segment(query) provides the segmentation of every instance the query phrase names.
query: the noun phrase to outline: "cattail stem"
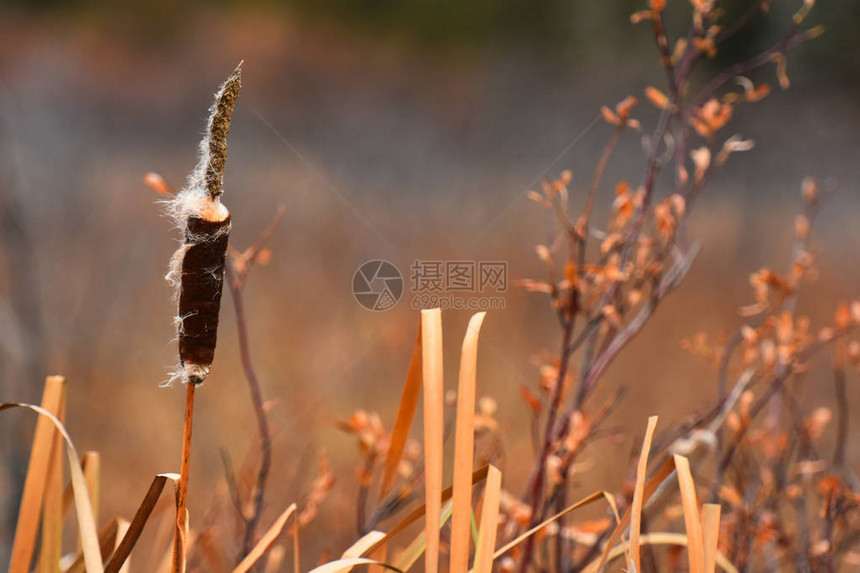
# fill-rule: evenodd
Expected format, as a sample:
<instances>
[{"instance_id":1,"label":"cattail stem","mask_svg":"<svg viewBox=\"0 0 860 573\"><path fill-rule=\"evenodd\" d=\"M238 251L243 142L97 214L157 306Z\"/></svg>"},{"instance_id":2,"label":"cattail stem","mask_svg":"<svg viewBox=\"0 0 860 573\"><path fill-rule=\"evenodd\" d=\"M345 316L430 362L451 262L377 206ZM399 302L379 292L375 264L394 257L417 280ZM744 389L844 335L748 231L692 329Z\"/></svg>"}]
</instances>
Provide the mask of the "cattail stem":
<instances>
[{"instance_id":1,"label":"cattail stem","mask_svg":"<svg viewBox=\"0 0 860 573\"><path fill-rule=\"evenodd\" d=\"M180 477L176 493L176 505L177 509L173 556L173 573L184 573L186 566L186 534L188 527L187 497L191 450L193 411L196 385L189 382L186 386L186 399Z\"/></svg>"}]
</instances>

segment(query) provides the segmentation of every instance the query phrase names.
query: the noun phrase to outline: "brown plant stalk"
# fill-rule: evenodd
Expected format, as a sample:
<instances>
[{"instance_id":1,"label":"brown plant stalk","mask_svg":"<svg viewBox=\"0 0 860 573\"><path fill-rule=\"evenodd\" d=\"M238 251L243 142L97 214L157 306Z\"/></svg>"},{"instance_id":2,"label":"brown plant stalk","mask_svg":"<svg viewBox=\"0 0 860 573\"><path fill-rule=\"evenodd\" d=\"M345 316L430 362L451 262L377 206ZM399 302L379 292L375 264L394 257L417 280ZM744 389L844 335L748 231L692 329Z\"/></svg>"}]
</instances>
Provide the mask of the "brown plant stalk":
<instances>
[{"instance_id":1,"label":"brown plant stalk","mask_svg":"<svg viewBox=\"0 0 860 573\"><path fill-rule=\"evenodd\" d=\"M252 265L258 263L267 243L276 230L285 212L285 207L281 205L271 220L253 245L244 252L232 258L227 268L227 281L233 302L236 319L240 356L244 375L247 381L259 433L261 458L254 487L251 513L247 516L239 503L237 507L245 527L241 550L237 561L242 560L254 546L255 531L261 517L265 496L265 489L271 465L271 436L268 425L259 381L252 361L243 295L243 288ZM234 503L239 500L238 491L233 495Z\"/></svg>"}]
</instances>

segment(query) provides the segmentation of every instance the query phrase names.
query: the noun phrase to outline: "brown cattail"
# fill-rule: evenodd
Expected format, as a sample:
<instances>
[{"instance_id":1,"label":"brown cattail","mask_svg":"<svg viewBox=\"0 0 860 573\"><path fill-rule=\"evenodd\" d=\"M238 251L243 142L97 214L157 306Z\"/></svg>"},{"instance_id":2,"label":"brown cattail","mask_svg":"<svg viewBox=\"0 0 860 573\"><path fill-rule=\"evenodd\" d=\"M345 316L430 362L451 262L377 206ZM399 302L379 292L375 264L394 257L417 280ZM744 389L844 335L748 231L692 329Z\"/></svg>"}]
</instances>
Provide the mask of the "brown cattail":
<instances>
[{"instance_id":1,"label":"brown cattail","mask_svg":"<svg viewBox=\"0 0 860 573\"><path fill-rule=\"evenodd\" d=\"M230 213L220 200L227 147L226 139L228 135L233 108L241 86L241 62L216 95L215 104L211 107L207 133L200 145L200 160L184 189L169 203L169 211L182 233L182 244L173 257L167 279L177 290L178 314L175 320L177 326L180 366L170 379L200 384L207 378L214 358L228 239L231 223Z\"/></svg>"}]
</instances>

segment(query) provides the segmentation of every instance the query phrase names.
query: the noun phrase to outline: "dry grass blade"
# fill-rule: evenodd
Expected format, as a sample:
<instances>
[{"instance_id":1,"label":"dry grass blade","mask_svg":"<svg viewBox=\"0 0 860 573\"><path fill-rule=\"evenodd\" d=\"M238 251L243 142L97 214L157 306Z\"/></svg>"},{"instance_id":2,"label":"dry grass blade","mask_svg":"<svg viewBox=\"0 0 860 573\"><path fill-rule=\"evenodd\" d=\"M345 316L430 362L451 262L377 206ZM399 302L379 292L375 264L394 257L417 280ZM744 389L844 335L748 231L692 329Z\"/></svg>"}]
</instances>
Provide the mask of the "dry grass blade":
<instances>
[{"instance_id":1,"label":"dry grass blade","mask_svg":"<svg viewBox=\"0 0 860 573\"><path fill-rule=\"evenodd\" d=\"M342 559L322 565L313 569L308 573L341 573L350 571L355 567L359 565L375 565L383 567L390 570L403 572L395 567L366 558L351 558L349 559Z\"/></svg>"},{"instance_id":2,"label":"dry grass blade","mask_svg":"<svg viewBox=\"0 0 860 573\"><path fill-rule=\"evenodd\" d=\"M207 571L220 572L230 571L235 563L235 559L228 553L226 545L219 537L219 533L215 528L209 527L204 527L196 537L194 545L194 551L198 563L198 567Z\"/></svg>"},{"instance_id":3,"label":"dry grass blade","mask_svg":"<svg viewBox=\"0 0 860 573\"><path fill-rule=\"evenodd\" d=\"M631 508L628 508L605 545L603 553L599 560L595 560L586 570L592 573L597 571L601 571L608 560L610 553L631 521ZM675 463L673 458L668 458L661 468L646 483L643 490L643 504L647 503L661 485L675 471ZM625 542L624 547L628 546Z\"/></svg>"},{"instance_id":4,"label":"dry grass blade","mask_svg":"<svg viewBox=\"0 0 860 573\"><path fill-rule=\"evenodd\" d=\"M297 505L293 503L280 515L276 521L266 532L257 544L237 566L232 573L244 573L250 570L274 543L280 535L288 520L295 512Z\"/></svg>"},{"instance_id":5,"label":"dry grass blade","mask_svg":"<svg viewBox=\"0 0 860 573\"><path fill-rule=\"evenodd\" d=\"M365 554L375 552L404 530L425 516L426 504L422 504L407 515L385 535L364 549ZM330 569L332 570L316 568L312 573L322 571L346 571L359 564L365 564L379 566L389 569L393 567L382 562L370 559L359 562L350 561L346 564L343 559L327 564L321 567L336 564L341 568ZM444 523L449 518L452 506L450 502L454 489L450 487L441 492L440 501L445 504L445 511L440 510L440 523ZM488 478L489 466L485 466L472 473L472 486ZM422 532L412 543L417 546L418 539L422 539L421 546L427 547L423 540L426 535ZM417 552L415 559L419 558L423 551L423 547L421 552ZM402 560L408 551L404 551L401 557Z\"/></svg>"},{"instance_id":6,"label":"dry grass blade","mask_svg":"<svg viewBox=\"0 0 860 573\"><path fill-rule=\"evenodd\" d=\"M108 523L99 533L98 541L102 558L105 559L113 553L119 545L121 539L126 535L130 525L129 521L119 518L115 518ZM84 566L83 555L79 552L72 564L65 571L65 573L84 573L85 569ZM124 566L120 571L124 573L128 572L128 562Z\"/></svg>"},{"instance_id":7,"label":"dry grass blade","mask_svg":"<svg viewBox=\"0 0 860 573\"><path fill-rule=\"evenodd\" d=\"M675 454L674 457L679 483L686 530L688 539L688 545L689 567L690 573L702 573L704 568L704 550L702 536L702 527L695 486L687 457Z\"/></svg>"},{"instance_id":8,"label":"dry grass blade","mask_svg":"<svg viewBox=\"0 0 860 573\"><path fill-rule=\"evenodd\" d=\"M373 550L369 552L368 557L382 563L386 562L388 558L388 545L384 542L374 546ZM385 571L385 567L376 565L370 565L367 569L368 573L381 573Z\"/></svg>"},{"instance_id":9,"label":"dry grass blade","mask_svg":"<svg viewBox=\"0 0 860 573\"><path fill-rule=\"evenodd\" d=\"M265 573L276 573L280 571L286 554L285 548L281 545L276 545L270 549L264 569Z\"/></svg>"},{"instance_id":10,"label":"dry grass blade","mask_svg":"<svg viewBox=\"0 0 860 573\"><path fill-rule=\"evenodd\" d=\"M687 547L688 543L687 534L656 532L642 535L640 539L640 545L672 545L676 546ZM738 571L722 553L716 551L715 556L715 562L721 569L727 573L738 573ZM629 542L623 542L617 546L610 552L606 564L625 554L629 547Z\"/></svg>"},{"instance_id":11,"label":"dry grass blade","mask_svg":"<svg viewBox=\"0 0 860 573\"><path fill-rule=\"evenodd\" d=\"M59 572L59 565L62 554L63 528L62 500L63 494L63 458L62 445L59 434L54 430L51 446L51 453L46 482L43 504L41 532L41 543L39 557L39 571L46 573ZM65 416L66 395L64 390L56 417L63 423Z\"/></svg>"},{"instance_id":12,"label":"dry grass blade","mask_svg":"<svg viewBox=\"0 0 860 573\"><path fill-rule=\"evenodd\" d=\"M374 530L364 535L344 552L341 557L345 558L362 557L371 549L376 546L378 542L385 538L386 534L383 532Z\"/></svg>"},{"instance_id":13,"label":"dry grass blade","mask_svg":"<svg viewBox=\"0 0 860 573\"><path fill-rule=\"evenodd\" d=\"M40 417L37 423L26 476L17 522L11 556L10 569L11 573L22 573L28 571L33 554L47 479L54 433L50 419ZM51 376L46 379L41 406L53 414L58 414L65 390L65 379L58 376Z\"/></svg>"},{"instance_id":14,"label":"dry grass blade","mask_svg":"<svg viewBox=\"0 0 860 573\"><path fill-rule=\"evenodd\" d=\"M117 573L122 567L140 536L159 499L165 484L168 479L172 480L175 484L180 477L176 474L157 474L153 480L128 529L105 567L105 573Z\"/></svg>"},{"instance_id":15,"label":"dry grass blade","mask_svg":"<svg viewBox=\"0 0 860 573\"><path fill-rule=\"evenodd\" d=\"M82 462L82 468L87 485L89 497L91 501L95 522L99 523L99 512L101 461L100 454L95 451L88 451L83 455ZM80 549L80 540L77 547ZM65 502L65 493L64 495L64 504ZM64 516L65 514L65 506L64 508Z\"/></svg>"},{"instance_id":16,"label":"dry grass blade","mask_svg":"<svg viewBox=\"0 0 860 573\"><path fill-rule=\"evenodd\" d=\"M81 462L81 466L86 480L96 522L98 522L99 490L98 478L94 483L91 478L100 474L100 457L98 452L89 451L84 454ZM71 482L65 486L63 494L62 504L63 520L67 517L73 503L74 496ZM94 463L96 467L91 467Z\"/></svg>"},{"instance_id":17,"label":"dry grass blade","mask_svg":"<svg viewBox=\"0 0 860 573\"><path fill-rule=\"evenodd\" d=\"M123 519L119 519L117 523L117 530L115 542L111 552L115 552L122 540L127 535L131 523ZM130 569L130 560L127 559L121 568L119 573L129 573Z\"/></svg>"},{"instance_id":18,"label":"dry grass blade","mask_svg":"<svg viewBox=\"0 0 860 573\"><path fill-rule=\"evenodd\" d=\"M464 573L468 570L469 552L471 536L470 530L472 493L471 480L474 446L474 421L476 394L477 356L480 328L487 313L481 312L472 316L468 325L462 346L459 379L456 421L455 448L453 478L453 510L449 572L454 573Z\"/></svg>"},{"instance_id":19,"label":"dry grass blade","mask_svg":"<svg viewBox=\"0 0 860 573\"><path fill-rule=\"evenodd\" d=\"M423 530L413 540L397 557L392 566L399 570L407 571L411 569L414 564L425 552L427 547L426 540L426 534ZM453 505L451 501L447 501L443 505L437 531L442 529L450 519L453 509Z\"/></svg>"},{"instance_id":20,"label":"dry grass blade","mask_svg":"<svg viewBox=\"0 0 860 573\"><path fill-rule=\"evenodd\" d=\"M639 458L631 510L629 554L626 560L633 571L641 571L641 559L639 542L641 530L641 514L643 505L644 487L647 474L647 464L652 441L657 422L657 416L653 416L649 419Z\"/></svg>"},{"instance_id":21,"label":"dry grass blade","mask_svg":"<svg viewBox=\"0 0 860 573\"><path fill-rule=\"evenodd\" d=\"M704 549L704 573L715 573L718 548L721 507L719 504L704 504L702 510L702 534Z\"/></svg>"},{"instance_id":22,"label":"dry grass blade","mask_svg":"<svg viewBox=\"0 0 860 573\"><path fill-rule=\"evenodd\" d=\"M590 495L576 502L565 509L546 519L532 528L517 537L496 551L493 556L493 560L497 559L524 541L550 524L567 514L577 509L591 504L596 501L603 499L607 500L610 504L614 504L614 500L609 492L601 490Z\"/></svg>"},{"instance_id":23,"label":"dry grass blade","mask_svg":"<svg viewBox=\"0 0 860 573\"><path fill-rule=\"evenodd\" d=\"M389 447L385 463L381 485L380 497L384 497L390 490L393 483L419 400L422 386L422 348L421 327L420 323L405 383L391 435Z\"/></svg>"},{"instance_id":24,"label":"dry grass blade","mask_svg":"<svg viewBox=\"0 0 860 573\"><path fill-rule=\"evenodd\" d=\"M439 561L440 535L438 525L441 513L441 505L444 415L443 356L441 310L437 309L423 310L421 318L424 403L424 447L425 469L425 531L427 542L427 549L425 553L425 570L429 573L437 573Z\"/></svg>"},{"instance_id":25,"label":"dry grass blade","mask_svg":"<svg viewBox=\"0 0 860 573\"><path fill-rule=\"evenodd\" d=\"M426 515L426 504L422 504L407 515L390 530L385 537L372 547L370 551L374 551L392 539L411 525ZM476 470L472 475L472 485L479 483L488 477L489 466L484 466ZM440 501L443 503L451 499L453 491L452 486L442 491Z\"/></svg>"},{"instance_id":26,"label":"dry grass blade","mask_svg":"<svg viewBox=\"0 0 860 573\"><path fill-rule=\"evenodd\" d=\"M69 463L71 479L74 495L78 525L81 537L84 561L89 572L103 572L103 563L100 552L98 535L87 490L86 483L74 445L64 426L54 414L42 407L23 403L5 403L0 404L0 411L15 407L28 408L48 418L64 439L66 452ZM20 569L9 570L26 572L29 564L25 563Z\"/></svg>"},{"instance_id":27,"label":"dry grass blade","mask_svg":"<svg viewBox=\"0 0 860 573\"><path fill-rule=\"evenodd\" d=\"M480 528L476 545L476 551L473 566L474 573L492 573L493 557L498 527L501 492L501 473L495 466L490 466L484 493L480 524Z\"/></svg>"},{"instance_id":28,"label":"dry grass blade","mask_svg":"<svg viewBox=\"0 0 860 573\"><path fill-rule=\"evenodd\" d=\"M292 532L293 558L293 573L300 573L300 549L299 540L300 524L297 520L294 524Z\"/></svg>"}]
</instances>

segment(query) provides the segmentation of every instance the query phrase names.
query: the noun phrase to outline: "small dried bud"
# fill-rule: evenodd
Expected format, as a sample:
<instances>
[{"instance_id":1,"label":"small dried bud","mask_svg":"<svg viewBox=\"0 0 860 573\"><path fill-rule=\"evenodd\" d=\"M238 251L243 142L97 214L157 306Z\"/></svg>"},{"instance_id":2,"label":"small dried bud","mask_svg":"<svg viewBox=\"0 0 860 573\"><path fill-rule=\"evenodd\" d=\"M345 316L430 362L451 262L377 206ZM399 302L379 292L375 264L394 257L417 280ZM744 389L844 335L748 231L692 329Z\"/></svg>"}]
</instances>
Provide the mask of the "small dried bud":
<instances>
[{"instance_id":1,"label":"small dried bud","mask_svg":"<svg viewBox=\"0 0 860 573\"><path fill-rule=\"evenodd\" d=\"M704 146L689 152L695 166L695 170L694 179L697 183L703 180L711 161L711 151L706 147Z\"/></svg>"},{"instance_id":2,"label":"small dried bud","mask_svg":"<svg viewBox=\"0 0 860 573\"><path fill-rule=\"evenodd\" d=\"M630 113L637 103L638 101L636 97L632 96L629 96L623 100L616 105L616 112L621 119L626 121L628 118Z\"/></svg>"},{"instance_id":3,"label":"small dried bud","mask_svg":"<svg viewBox=\"0 0 860 573\"><path fill-rule=\"evenodd\" d=\"M812 204L817 200L818 192L818 187L817 182L812 178L808 177L803 179L802 186L802 196L808 203Z\"/></svg>"},{"instance_id":4,"label":"small dried bud","mask_svg":"<svg viewBox=\"0 0 860 573\"><path fill-rule=\"evenodd\" d=\"M445 405L449 407L454 406L457 402L457 392L454 390L449 390L445 392L444 401Z\"/></svg>"},{"instance_id":5,"label":"small dried bud","mask_svg":"<svg viewBox=\"0 0 860 573\"><path fill-rule=\"evenodd\" d=\"M808 218L804 215L797 215L795 222L795 233L797 238L802 241L805 241L809 239L810 229L810 223Z\"/></svg>"},{"instance_id":6,"label":"small dried bud","mask_svg":"<svg viewBox=\"0 0 860 573\"><path fill-rule=\"evenodd\" d=\"M151 190L160 195L174 195L174 190L160 174L153 172L149 172L143 177L144 184L148 186Z\"/></svg>"},{"instance_id":7,"label":"small dried bud","mask_svg":"<svg viewBox=\"0 0 860 573\"><path fill-rule=\"evenodd\" d=\"M271 261L272 255L272 248L263 248L256 253L254 262L259 265L265 266Z\"/></svg>"},{"instance_id":8,"label":"small dried bud","mask_svg":"<svg viewBox=\"0 0 860 573\"><path fill-rule=\"evenodd\" d=\"M804 421L805 430L809 438L814 441L821 437L824 429L832 418L832 413L829 408L821 407L813 411Z\"/></svg>"},{"instance_id":9,"label":"small dried bud","mask_svg":"<svg viewBox=\"0 0 860 573\"><path fill-rule=\"evenodd\" d=\"M551 261L551 255L550 251L548 247L544 245L537 245L535 248L538 258L545 263L549 264Z\"/></svg>"},{"instance_id":10,"label":"small dried bud","mask_svg":"<svg viewBox=\"0 0 860 573\"><path fill-rule=\"evenodd\" d=\"M694 38L694 45L699 53L703 53L709 58L714 58L717 54L716 44L712 38Z\"/></svg>"},{"instance_id":11,"label":"small dried bud","mask_svg":"<svg viewBox=\"0 0 860 573\"><path fill-rule=\"evenodd\" d=\"M794 500L800 498L802 494L802 488L796 484L792 484L786 487L784 492L786 496L790 499Z\"/></svg>"},{"instance_id":12,"label":"small dried bud","mask_svg":"<svg viewBox=\"0 0 860 573\"><path fill-rule=\"evenodd\" d=\"M853 341L848 344L848 358L851 363L854 367L860 367L860 342L856 341Z\"/></svg>"},{"instance_id":13,"label":"small dried bud","mask_svg":"<svg viewBox=\"0 0 860 573\"><path fill-rule=\"evenodd\" d=\"M670 100L663 92L658 89L648 85L645 90L645 96L653 105L659 109L664 109L670 106Z\"/></svg>"},{"instance_id":14,"label":"small dried bud","mask_svg":"<svg viewBox=\"0 0 860 573\"><path fill-rule=\"evenodd\" d=\"M777 67L776 71L780 86L784 91L790 87L790 81L787 75L787 58L782 54L776 54L773 59L776 63Z\"/></svg>"},{"instance_id":15,"label":"small dried bud","mask_svg":"<svg viewBox=\"0 0 860 573\"><path fill-rule=\"evenodd\" d=\"M622 238L621 233L610 233L606 238L601 244L600 248L601 254L605 255L612 250L621 242Z\"/></svg>"},{"instance_id":16,"label":"small dried bud","mask_svg":"<svg viewBox=\"0 0 860 573\"><path fill-rule=\"evenodd\" d=\"M679 218L684 216L686 207L686 201L683 196L676 193L670 196L669 200L676 215Z\"/></svg>"},{"instance_id":17,"label":"small dried bud","mask_svg":"<svg viewBox=\"0 0 860 573\"><path fill-rule=\"evenodd\" d=\"M478 410L481 415L488 416L494 416L498 408L498 404L494 398L488 396L484 396L479 399L478 404Z\"/></svg>"},{"instance_id":18,"label":"small dried bud","mask_svg":"<svg viewBox=\"0 0 860 573\"><path fill-rule=\"evenodd\" d=\"M630 21L634 25L644 21L650 20L652 16L651 10L642 10L632 14L630 17Z\"/></svg>"},{"instance_id":19,"label":"small dried bud","mask_svg":"<svg viewBox=\"0 0 860 573\"><path fill-rule=\"evenodd\" d=\"M726 140L717 156L717 164L720 165L724 164L725 162L732 153L746 151L753 149L755 145L754 141L750 139L744 140L741 136L736 134Z\"/></svg>"},{"instance_id":20,"label":"small dried bud","mask_svg":"<svg viewBox=\"0 0 860 573\"><path fill-rule=\"evenodd\" d=\"M679 38L676 43L673 52L672 59L674 63L680 60L687 47L687 43L686 38Z\"/></svg>"},{"instance_id":21,"label":"small dried bud","mask_svg":"<svg viewBox=\"0 0 860 573\"><path fill-rule=\"evenodd\" d=\"M621 121L607 106L601 106L601 113L603 118L606 122L612 125L620 125Z\"/></svg>"},{"instance_id":22,"label":"small dried bud","mask_svg":"<svg viewBox=\"0 0 860 573\"><path fill-rule=\"evenodd\" d=\"M834 320L835 326L840 329L846 329L852 324L853 318L851 310L848 305L844 303L840 303L837 307Z\"/></svg>"}]
</instances>

